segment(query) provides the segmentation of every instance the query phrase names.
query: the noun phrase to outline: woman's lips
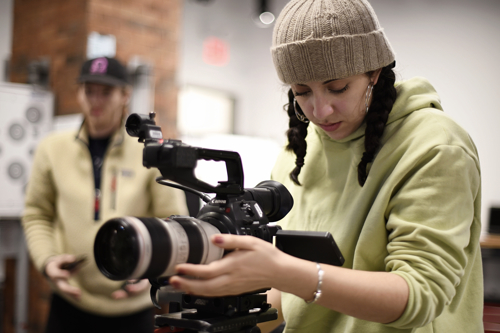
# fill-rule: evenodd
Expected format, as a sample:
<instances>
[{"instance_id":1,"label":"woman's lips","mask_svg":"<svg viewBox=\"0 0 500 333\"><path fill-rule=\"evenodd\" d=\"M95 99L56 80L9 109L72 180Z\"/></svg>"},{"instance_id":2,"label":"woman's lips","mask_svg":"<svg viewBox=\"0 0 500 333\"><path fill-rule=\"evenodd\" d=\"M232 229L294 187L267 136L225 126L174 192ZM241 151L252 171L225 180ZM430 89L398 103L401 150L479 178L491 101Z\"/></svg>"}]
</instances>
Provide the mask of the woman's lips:
<instances>
[{"instance_id":1,"label":"woman's lips","mask_svg":"<svg viewBox=\"0 0 500 333\"><path fill-rule=\"evenodd\" d=\"M341 122L335 122L337 123L323 124L322 124L317 125L323 129L323 130L327 132L331 132L337 130L341 124Z\"/></svg>"}]
</instances>

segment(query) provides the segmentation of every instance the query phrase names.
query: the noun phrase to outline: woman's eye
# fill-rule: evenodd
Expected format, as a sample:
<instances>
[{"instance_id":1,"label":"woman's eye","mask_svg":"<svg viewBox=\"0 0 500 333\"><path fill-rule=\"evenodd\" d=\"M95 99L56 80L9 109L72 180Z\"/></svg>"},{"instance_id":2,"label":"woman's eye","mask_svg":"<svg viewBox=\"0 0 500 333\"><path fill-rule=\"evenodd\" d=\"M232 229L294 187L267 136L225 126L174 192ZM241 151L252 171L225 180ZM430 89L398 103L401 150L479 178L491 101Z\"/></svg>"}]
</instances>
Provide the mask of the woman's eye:
<instances>
[{"instance_id":1,"label":"woman's eye","mask_svg":"<svg viewBox=\"0 0 500 333\"><path fill-rule=\"evenodd\" d=\"M295 97L300 96L304 96L308 94L309 92L310 91L301 92L297 92L296 90L295 95Z\"/></svg>"},{"instance_id":2,"label":"woman's eye","mask_svg":"<svg viewBox=\"0 0 500 333\"><path fill-rule=\"evenodd\" d=\"M348 85L345 85L343 88L339 89L330 89L329 88L330 92L337 94L339 94L344 92L348 89Z\"/></svg>"}]
</instances>

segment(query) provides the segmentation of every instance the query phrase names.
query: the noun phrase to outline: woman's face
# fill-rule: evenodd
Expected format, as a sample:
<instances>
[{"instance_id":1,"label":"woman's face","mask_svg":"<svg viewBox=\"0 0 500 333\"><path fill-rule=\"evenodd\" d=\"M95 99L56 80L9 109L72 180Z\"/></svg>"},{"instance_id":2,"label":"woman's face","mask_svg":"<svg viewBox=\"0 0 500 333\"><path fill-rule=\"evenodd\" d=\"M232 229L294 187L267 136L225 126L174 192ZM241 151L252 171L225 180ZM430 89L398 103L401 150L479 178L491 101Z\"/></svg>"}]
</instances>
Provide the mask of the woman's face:
<instances>
[{"instance_id":1,"label":"woman's face","mask_svg":"<svg viewBox=\"0 0 500 333\"><path fill-rule=\"evenodd\" d=\"M301 84L292 84L291 87L297 101L306 117L312 122L324 130L329 137L335 140L340 140L347 137L360 127L366 114L366 107L365 103L367 90L370 83L376 84L380 71L380 69L371 75L365 74L358 75L336 80L330 80L322 82L318 81L313 81Z\"/></svg>"}]
</instances>

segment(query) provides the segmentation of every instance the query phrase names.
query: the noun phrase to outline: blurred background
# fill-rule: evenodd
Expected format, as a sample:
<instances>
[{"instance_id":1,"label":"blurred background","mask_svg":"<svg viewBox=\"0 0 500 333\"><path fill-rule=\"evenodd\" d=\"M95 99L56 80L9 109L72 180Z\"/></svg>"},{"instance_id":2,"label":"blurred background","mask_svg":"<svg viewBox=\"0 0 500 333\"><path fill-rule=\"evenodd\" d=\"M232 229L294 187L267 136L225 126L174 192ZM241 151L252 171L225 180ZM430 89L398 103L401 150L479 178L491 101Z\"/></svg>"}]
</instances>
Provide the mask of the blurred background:
<instances>
[{"instance_id":1,"label":"blurred background","mask_svg":"<svg viewBox=\"0 0 500 333\"><path fill-rule=\"evenodd\" d=\"M39 140L49 132L78 127L82 121L76 98L76 81L82 61L98 56L115 56L128 66L135 87L129 111L143 113L155 111L165 138L179 138L190 145L237 151L242 155L246 187L253 187L260 181L268 178L278 153L285 142L287 116L283 110L287 88L280 83L274 71L270 51L273 23L288 0L0 0L0 324L0 332L40 332L45 322L49 292L43 280L29 263L19 222L23 199L23 191L29 176L31 158ZM402 80L417 76L427 77L440 94L445 111L469 132L478 147L482 168L482 200L483 232L494 231L500 223L494 209L500 206L500 174L496 169L500 164L500 79L500 2L495 0L371 0L372 4L396 53L398 79ZM224 167L212 162L201 163L197 175L211 184L225 179ZM491 292L500 296L500 290L494 285Z\"/></svg>"}]
</instances>

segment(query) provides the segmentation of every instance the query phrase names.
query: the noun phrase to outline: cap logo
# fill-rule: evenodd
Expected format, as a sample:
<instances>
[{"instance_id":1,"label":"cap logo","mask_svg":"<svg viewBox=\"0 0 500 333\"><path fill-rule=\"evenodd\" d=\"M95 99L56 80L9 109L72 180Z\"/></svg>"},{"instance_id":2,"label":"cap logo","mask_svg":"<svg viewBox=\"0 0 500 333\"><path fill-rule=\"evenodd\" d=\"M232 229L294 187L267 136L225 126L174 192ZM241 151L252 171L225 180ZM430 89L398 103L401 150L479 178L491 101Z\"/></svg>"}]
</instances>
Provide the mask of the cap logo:
<instances>
[{"instance_id":1,"label":"cap logo","mask_svg":"<svg viewBox=\"0 0 500 333\"><path fill-rule=\"evenodd\" d=\"M108 60L105 58L96 58L92 63L90 67L90 74L105 74L107 70L108 64Z\"/></svg>"}]
</instances>

